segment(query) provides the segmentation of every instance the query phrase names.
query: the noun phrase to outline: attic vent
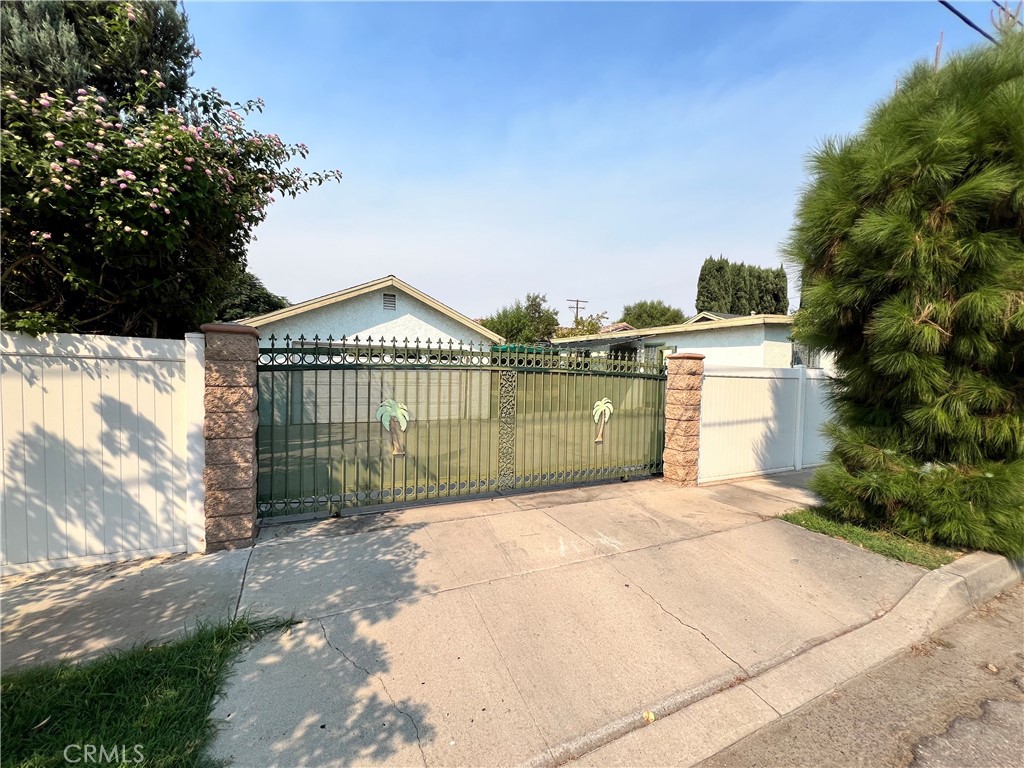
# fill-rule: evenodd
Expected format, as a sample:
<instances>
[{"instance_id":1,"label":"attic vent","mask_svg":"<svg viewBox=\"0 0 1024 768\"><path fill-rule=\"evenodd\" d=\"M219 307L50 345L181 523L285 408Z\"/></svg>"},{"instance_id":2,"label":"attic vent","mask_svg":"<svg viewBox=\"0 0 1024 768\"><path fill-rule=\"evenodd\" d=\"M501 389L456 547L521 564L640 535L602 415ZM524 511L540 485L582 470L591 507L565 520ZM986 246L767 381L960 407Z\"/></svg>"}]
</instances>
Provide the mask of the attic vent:
<instances>
[{"instance_id":1,"label":"attic vent","mask_svg":"<svg viewBox=\"0 0 1024 768\"><path fill-rule=\"evenodd\" d=\"M393 311L397 310L397 299L396 294L390 293L383 293L383 309Z\"/></svg>"}]
</instances>

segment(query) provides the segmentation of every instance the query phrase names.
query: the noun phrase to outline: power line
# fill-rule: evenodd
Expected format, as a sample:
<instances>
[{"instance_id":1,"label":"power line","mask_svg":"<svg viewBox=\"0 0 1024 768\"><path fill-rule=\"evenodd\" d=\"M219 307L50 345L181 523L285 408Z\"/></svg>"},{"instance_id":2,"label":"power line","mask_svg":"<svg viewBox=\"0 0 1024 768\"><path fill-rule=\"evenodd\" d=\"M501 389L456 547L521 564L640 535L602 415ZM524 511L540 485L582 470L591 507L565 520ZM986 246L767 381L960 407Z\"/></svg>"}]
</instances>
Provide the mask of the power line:
<instances>
[{"instance_id":1,"label":"power line","mask_svg":"<svg viewBox=\"0 0 1024 768\"><path fill-rule=\"evenodd\" d=\"M979 33L991 42L998 44L995 38L994 38L977 25L970 19L954 7L951 3L946 0L938 0L938 2L949 10L967 25Z\"/></svg>"},{"instance_id":2,"label":"power line","mask_svg":"<svg viewBox=\"0 0 1024 768\"><path fill-rule=\"evenodd\" d=\"M579 317L580 309L584 307L588 302L587 300L575 299L569 299L568 302L571 308L573 308L575 312L575 320L578 321Z\"/></svg>"}]
</instances>

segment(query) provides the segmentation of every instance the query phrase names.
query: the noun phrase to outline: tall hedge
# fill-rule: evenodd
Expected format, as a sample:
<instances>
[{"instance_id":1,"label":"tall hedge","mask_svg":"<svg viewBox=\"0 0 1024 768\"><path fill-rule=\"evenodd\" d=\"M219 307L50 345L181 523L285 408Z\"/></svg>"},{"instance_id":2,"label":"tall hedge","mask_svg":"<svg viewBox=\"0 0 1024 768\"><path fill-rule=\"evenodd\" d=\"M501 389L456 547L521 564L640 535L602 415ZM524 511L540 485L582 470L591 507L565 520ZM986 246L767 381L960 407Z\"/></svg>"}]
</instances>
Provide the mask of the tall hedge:
<instances>
[{"instance_id":1,"label":"tall hedge","mask_svg":"<svg viewBox=\"0 0 1024 768\"><path fill-rule=\"evenodd\" d=\"M810 157L811 182L801 201L787 251L802 273L802 306L794 323L794 337L805 344L834 353L839 376L833 395L837 418L827 432L832 444L827 465L817 472L812 485L836 516L878 524L921 539L1024 556L1024 32L1005 29L996 45L986 44L954 56L938 70L921 62L902 78L894 95L875 108L858 135L828 140Z\"/></svg>"}]
</instances>

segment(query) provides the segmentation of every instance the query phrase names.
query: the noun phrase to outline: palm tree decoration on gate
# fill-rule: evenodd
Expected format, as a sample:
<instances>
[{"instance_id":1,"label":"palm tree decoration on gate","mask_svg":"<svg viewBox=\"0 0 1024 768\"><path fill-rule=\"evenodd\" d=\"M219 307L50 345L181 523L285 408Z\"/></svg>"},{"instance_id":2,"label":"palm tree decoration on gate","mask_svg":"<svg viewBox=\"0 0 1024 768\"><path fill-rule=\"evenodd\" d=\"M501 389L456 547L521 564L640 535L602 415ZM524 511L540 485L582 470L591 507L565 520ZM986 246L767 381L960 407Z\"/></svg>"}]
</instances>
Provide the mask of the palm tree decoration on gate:
<instances>
[{"instance_id":1,"label":"palm tree decoration on gate","mask_svg":"<svg viewBox=\"0 0 1024 768\"><path fill-rule=\"evenodd\" d=\"M594 403L593 412L594 423L599 424L599 429L596 438L594 442L598 444L603 443L603 433L606 425L614 410L613 406L609 398L606 397Z\"/></svg>"},{"instance_id":2,"label":"palm tree decoration on gate","mask_svg":"<svg viewBox=\"0 0 1024 768\"><path fill-rule=\"evenodd\" d=\"M407 427L409 419L408 409L405 403L399 403L393 399L387 399L381 403L376 413L376 418L391 435L392 451L394 456L405 456L405 450L401 442L399 431L404 432Z\"/></svg>"}]
</instances>

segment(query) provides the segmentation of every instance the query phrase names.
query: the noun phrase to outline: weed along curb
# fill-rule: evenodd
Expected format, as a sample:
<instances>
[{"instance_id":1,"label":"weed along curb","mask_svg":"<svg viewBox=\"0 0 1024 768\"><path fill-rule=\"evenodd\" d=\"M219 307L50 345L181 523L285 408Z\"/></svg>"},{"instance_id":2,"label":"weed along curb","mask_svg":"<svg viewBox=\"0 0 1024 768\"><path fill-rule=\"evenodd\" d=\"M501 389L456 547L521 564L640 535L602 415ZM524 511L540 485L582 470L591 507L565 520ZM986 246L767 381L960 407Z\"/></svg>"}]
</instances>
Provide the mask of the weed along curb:
<instances>
[{"instance_id":1,"label":"weed along curb","mask_svg":"<svg viewBox=\"0 0 1024 768\"><path fill-rule=\"evenodd\" d=\"M700 762L773 721L792 712L851 679L890 660L1014 585L1024 577L1024 564L979 551L924 575L893 609L880 618L790 658L746 680L715 680L691 690L683 691L647 708L655 717L649 724L642 711L555 746L522 765L532 768L553 768L582 757L582 763L607 764L627 762L643 738L646 727L661 729L682 728L693 735L693 748L678 756L680 764ZM609 760L595 752L607 747Z\"/></svg>"}]
</instances>

